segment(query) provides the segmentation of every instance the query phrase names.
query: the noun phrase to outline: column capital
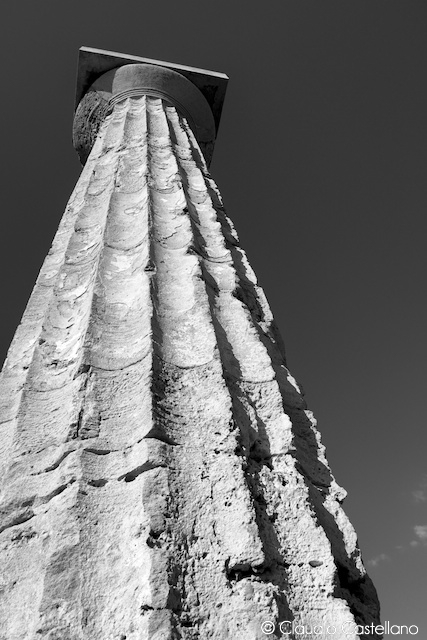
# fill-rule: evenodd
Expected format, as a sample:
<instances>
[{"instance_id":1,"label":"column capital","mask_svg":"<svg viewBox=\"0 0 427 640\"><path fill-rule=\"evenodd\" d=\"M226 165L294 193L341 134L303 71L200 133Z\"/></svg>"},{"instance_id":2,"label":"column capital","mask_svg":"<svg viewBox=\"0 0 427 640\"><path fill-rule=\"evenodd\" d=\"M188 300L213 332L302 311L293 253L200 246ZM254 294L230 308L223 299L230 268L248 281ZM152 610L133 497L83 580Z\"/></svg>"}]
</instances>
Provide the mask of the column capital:
<instances>
[{"instance_id":1,"label":"column capital","mask_svg":"<svg viewBox=\"0 0 427 640\"><path fill-rule=\"evenodd\" d=\"M79 60L76 93L76 106L73 130L73 142L83 164L89 155L101 123L114 104L128 97L145 94L160 97L168 103L173 105L187 120L204 154L206 162L210 164L220 119L228 78L225 74L144 58L84 47L79 50Z\"/></svg>"}]
</instances>

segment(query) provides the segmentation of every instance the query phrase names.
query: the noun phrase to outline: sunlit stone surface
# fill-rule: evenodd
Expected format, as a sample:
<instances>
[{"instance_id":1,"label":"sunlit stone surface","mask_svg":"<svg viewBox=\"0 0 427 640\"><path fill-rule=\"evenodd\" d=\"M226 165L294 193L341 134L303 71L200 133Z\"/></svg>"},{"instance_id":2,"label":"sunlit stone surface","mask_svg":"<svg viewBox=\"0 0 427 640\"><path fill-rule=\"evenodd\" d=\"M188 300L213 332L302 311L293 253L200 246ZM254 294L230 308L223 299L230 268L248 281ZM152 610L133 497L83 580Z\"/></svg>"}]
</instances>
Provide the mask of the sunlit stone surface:
<instances>
[{"instance_id":1,"label":"sunlit stone surface","mask_svg":"<svg viewBox=\"0 0 427 640\"><path fill-rule=\"evenodd\" d=\"M221 639L252 640L266 638L261 624L269 620L277 627L281 621L337 627L336 636L325 631L316 638L357 639L352 623L369 624L379 617L375 590L363 567L354 530L340 506L345 494L331 475L313 417L285 363L285 355L268 304L247 261L191 130L177 111L159 98L143 96L120 101L106 118L62 220L5 363L0 387L1 413L0 640L116 640ZM305 632L298 639L315 637ZM347 636L340 629L347 622Z\"/></svg>"}]
</instances>

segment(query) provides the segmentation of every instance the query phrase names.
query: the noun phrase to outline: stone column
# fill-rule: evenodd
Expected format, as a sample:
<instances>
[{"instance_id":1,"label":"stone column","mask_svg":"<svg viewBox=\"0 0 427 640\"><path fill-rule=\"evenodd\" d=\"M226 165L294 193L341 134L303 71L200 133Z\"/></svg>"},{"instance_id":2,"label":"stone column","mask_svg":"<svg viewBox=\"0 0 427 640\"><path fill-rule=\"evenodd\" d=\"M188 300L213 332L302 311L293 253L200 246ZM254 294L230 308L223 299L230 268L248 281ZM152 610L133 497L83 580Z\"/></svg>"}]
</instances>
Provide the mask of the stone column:
<instances>
[{"instance_id":1,"label":"stone column","mask_svg":"<svg viewBox=\"0 0 427 640\"><path fill-rule=\"evenodd\" d=\"M355 533L340 505L346 492L337 485L329 469L314 419L286 365L283 346L265 297L239 243L201 150L212 152L212 121L201 98L170 70L131 63L99 78L82 100L76 114L75 141L82 159L88 158L12 344L1 376L1 496L0 555L1 577L0 640L126 640L213 639L260 640L268 637L266 621L276 626L272 637L281 637L279 622L293 621L306 629L294 636L302 640L314 637L310 624L323 629L317 638L358 639L355 624L377 623L379 608L375 590L363 567ZM326 626L333 625L338 633L332 637Z\"/></svg>"}]
</instances>

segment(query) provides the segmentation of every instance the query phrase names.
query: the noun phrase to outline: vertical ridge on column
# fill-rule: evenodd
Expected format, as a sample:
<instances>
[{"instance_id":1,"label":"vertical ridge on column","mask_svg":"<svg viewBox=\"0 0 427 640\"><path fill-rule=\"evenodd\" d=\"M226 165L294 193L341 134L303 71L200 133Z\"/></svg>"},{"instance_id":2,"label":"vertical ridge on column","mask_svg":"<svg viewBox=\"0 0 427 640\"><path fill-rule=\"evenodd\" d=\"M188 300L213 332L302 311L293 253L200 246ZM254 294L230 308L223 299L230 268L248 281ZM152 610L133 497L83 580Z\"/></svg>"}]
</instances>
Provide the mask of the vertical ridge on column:
<instances>
[{"instance_id":1,"label":"vertical ridge on column","mask_svg":"<svg viewBox=\"0 0 427 640\"><path fill-rule=\"evenodd\" d=\"M261 565L264 557L255 521L255 516L240 461L233 455L237 444L231 411L231 402L224 382L208 297L198 257L194 252L193 230L188 212L189 202L182 185L174 152L164 106L160 100L148 98L149 163L151 174L151 188L153 260L156 270L153 282L154 326L154 391L156 436L175 444L171 453L172 463L169 469L169 516L156 531L159 553L169 554L169 600L162 604L173 611L175 623L183 634L189 625L197 625L203 635L205 612L215 605L222 610L222 620L217 627L224 633L235 631L232 612L237 602L229 596L226 574L227 567ZM230 514L232 526L219 515L225 510ZM175 596L182 593L192 594L186 600ZM152 618L165 614L147 612Z\"/></svg>"}]
</instances>

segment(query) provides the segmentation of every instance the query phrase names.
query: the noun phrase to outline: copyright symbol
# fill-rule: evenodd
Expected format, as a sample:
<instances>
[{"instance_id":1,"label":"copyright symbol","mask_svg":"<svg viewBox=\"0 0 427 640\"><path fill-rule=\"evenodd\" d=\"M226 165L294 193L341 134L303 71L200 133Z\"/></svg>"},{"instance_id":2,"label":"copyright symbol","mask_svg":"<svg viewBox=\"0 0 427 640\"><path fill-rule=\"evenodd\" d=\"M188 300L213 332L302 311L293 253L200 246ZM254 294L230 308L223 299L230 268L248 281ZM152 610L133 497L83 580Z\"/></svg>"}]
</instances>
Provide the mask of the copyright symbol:
<instances>
[{"instance_id":1,"label":"copyright symbol","mask_svg":"<svg viewBox=\"0 0 427 640\"><path fill-rule=\"evenodd\" d=\"M264 621L261 625L261 629L263 633L267 635L271 635L275 630L275 624L271 621Z\"/></svg>"}]
</instances>

